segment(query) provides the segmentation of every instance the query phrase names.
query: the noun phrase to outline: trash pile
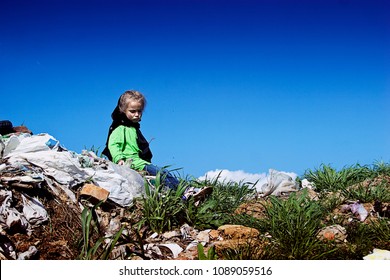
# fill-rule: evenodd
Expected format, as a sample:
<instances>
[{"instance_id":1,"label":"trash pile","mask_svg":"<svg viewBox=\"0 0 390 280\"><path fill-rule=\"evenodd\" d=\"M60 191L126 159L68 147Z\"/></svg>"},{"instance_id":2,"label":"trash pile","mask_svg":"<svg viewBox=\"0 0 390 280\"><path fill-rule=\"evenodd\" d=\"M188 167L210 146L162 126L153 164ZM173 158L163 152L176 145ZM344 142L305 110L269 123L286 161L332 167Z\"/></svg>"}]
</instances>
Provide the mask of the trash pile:
<instances>
[{"instance_id":1,"label":"trash pile","mask_svg":"<svg viewBox=\"0 0 390 280\"><path fill-rule=\"evenodd\" d=\"M22 260L29 259L77 259L80 253L79 248L80 239L83 235L81 215L84 209L89 206L104 202L96 211L99 222L99 228L107 238L114 236L124 224L131 224L136 216L142 216L137 207L135 198L141 198L145 193L145 176L127 167L114 164L90 151L84 151L80 154L68 150L54 137L46 133L34 135L27 127L13 127L9 121L0 121L0 259ZM199 245L206 251L213 247L220 250L237 246L249 240L256 242L260 234L257 229L236 225L224 225L216 229L199 230L184 223L179 229L159 234L141 230L137 233L123 232L126 236L134 237L129 243L116 246L112 252L112 259L122 259L129 250L134 253L132 259L170 259L193 260L199 258ZM271 195L285 197L292 193L299 192L303 188L307 190L311 199L318 200L318 195L313 189L313 185L304 179L299 186L288 174L270 169L267 182L261 186L260 197L264 199ZM346 242L347 237L345 228L340 225L332 225L324 228L318 232L318 238L340 242ZM369 218L372 210L357 202L350 202L341 208L339 213L350 214L362 222ZM236 212L249 214L255 217L264 216L264 205L255 202L242 205ZM389 251L379 249L365 259L382 258L389 258ZM389 209L381 205L376 205L376 212L388 215ZM252 246L263 246L257 243Z\"/></svg>"},{"instance_id":2,"label":"trash pile","mask_svg":"<svg viewBox=\"0 0 390 280\"><path fill-rule=\"evenodd\" d=\"M136 197L141 197L144 192L144 180L140 174L124 166L115 165L111 162L96 156L93 152L85 151L80 154L70 151L61 146L58 140L46 133L34 135L25 127L17 127L10 130L7 121L1 121L1 130L9 133L0 136L0 224L1 236L0 251L2 259L28 259L39 252L33 244L26 251L20 252L17 247L26 247L21 245L26 238L32 236L38 227L46 228L53 226L53 221L58 218L62 219L67 216L72 220L66 226L77 233L81 230L79 218L83 206L80 202L80 197L88 197L92 199L108 201L118 207L130 207ZM48 213L47 206L51 204L56 204L49 206L51 212L62 209L59 213ZM21 238L17 244L11 240ZM102 193L106 193L106 198L99 197ZM70 254L64 258L75 256Z\"/></svg>"}]
</instances>

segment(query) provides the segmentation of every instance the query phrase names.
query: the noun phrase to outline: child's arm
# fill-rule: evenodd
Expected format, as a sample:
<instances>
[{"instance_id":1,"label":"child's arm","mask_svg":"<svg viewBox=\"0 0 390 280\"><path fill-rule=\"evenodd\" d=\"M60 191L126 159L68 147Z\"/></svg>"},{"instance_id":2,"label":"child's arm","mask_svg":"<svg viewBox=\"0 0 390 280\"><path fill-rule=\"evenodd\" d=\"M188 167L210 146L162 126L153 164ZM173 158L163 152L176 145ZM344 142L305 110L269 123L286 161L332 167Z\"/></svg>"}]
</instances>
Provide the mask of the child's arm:
<instances>
[{"instance_id":1,"label":"child's arm","mask_svg":"<svg viewBox=\"0 0 390 280\"><path fill-rule=\"evenodd\" d=\"M126 142L125 144L126 139L125 134L125 127L123 126L118 126L111 134L109 138L108 147L110 151L112 158L113 163L123 164L126 158L125 147Z\"/></svg>"}]
</instances>

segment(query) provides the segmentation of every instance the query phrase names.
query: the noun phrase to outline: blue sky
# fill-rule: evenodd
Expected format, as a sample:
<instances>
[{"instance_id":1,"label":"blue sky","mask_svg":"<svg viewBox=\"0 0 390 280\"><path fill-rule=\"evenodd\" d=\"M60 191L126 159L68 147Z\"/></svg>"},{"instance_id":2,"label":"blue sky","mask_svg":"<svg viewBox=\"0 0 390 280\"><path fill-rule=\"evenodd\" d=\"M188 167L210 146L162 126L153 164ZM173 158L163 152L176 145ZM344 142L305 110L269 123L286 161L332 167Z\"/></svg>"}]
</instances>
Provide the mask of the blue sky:
<instances>
[{"instance_id":1,"label":"blue sky","mask_svg":"<svg viewBox=\"0 0 390 280\"><path fill-rule=\"evenodd\" d=\"M238 170L253 174L268 172L270 168L303 175L305 170L318 168L322 163L338 168L355 164L372 164L377 161L390 161L390 16L390 3L384 0L349 0L306 1L296 0L222 1L210 0L144 1L2 0L0 4L0 82L1 102L0 119L9 119L16 125L26 124L34 133L49 133L69 149L77 152L92 147L103 149L112 111L120 94L129 89L135 89L145 93L148 103L141 125L144 134L151 142L155 164L181 168L182 174L197 177L215 169Z\"/></svg>"}]
</instances>

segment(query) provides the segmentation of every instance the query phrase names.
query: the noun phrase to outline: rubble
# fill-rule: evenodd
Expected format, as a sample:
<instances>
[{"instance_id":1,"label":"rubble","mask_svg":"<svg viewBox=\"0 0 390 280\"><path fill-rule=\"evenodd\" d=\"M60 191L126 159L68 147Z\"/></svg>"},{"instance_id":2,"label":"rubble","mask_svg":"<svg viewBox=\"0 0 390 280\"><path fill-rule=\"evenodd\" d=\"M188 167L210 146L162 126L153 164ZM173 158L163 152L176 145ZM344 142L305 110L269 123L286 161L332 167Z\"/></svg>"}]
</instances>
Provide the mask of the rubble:
<instances>
[{"instance_id":1,"label":"rubble","mask_svg":"<svg viewBox=\"0 0 390 280\"><path fill-rule=\"evenodd\" d=\"M80 196L84 196L90 198L88 199L92 200L92 203L97 204L97 202L101 201L105 202L108 199L110 192L104 189L93 184L86 184L81 188L80 192Z\"/></svg>"}]
</instances>

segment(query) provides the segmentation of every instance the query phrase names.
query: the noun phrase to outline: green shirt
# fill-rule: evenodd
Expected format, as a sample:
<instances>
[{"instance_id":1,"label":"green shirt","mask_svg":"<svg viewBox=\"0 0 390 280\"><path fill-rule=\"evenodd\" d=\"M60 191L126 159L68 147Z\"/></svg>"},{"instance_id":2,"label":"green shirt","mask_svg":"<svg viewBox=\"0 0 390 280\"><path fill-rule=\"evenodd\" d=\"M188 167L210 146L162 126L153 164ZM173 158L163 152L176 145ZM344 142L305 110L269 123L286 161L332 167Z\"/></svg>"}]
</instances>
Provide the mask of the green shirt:
<instances>
[{"instance_id":1,"label":"green shirt","mask_svg":"<svg viewBox=\"0 0 390 280\"><path fill-rule=\"evenodd\" d=\"M125 160L131 159L132 163L131 168L139 171L144 169L145 166L151 163L144 160L139 157L140 150L137 143L137 135L135 127L129 127L121 125L116 128L111 134L109 138L108 147L110 152L112 156L112 161L115 163L122 159Z\"/></svg>"}]
</instances>

